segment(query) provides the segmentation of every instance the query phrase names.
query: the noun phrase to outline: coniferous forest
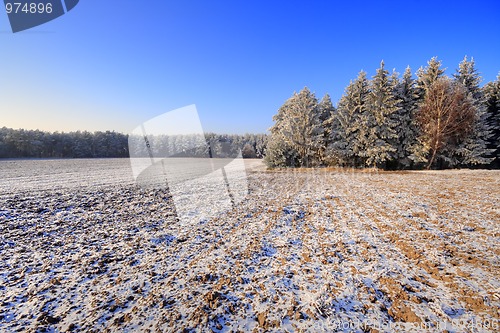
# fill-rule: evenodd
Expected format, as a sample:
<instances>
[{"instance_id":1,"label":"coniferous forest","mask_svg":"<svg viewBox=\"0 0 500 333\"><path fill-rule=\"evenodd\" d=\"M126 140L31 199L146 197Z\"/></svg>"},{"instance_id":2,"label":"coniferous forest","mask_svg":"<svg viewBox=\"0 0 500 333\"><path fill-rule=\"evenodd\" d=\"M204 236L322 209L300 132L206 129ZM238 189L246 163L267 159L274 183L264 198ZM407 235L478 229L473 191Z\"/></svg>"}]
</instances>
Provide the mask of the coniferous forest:
<instances>
[{"instance_id":1,"label":"coniferous forest","mask_svg":"<svg viewBox=\"0 0 500 333\"><path fill-rule=\"evenodd\" d=\"M307 87L287 100L273 118L275 123L271 128L265 161L269 167L305 167L328 166L393 169L493 168L500 167L500 74L495 81L481 86L482 79L475 66L474 60L465 57L452 77L446 76L440 60L434 57L413 76L410 67L406 68L401 78L397 72L389 73L383 61L371 80L363 70L346 88L336 108L327 93L320 101Z\"/></svg>"},{"instance_id":2,"label":"coniferous forest","mask_svg":"<svg viewBox=\"0 0 500 333\"><path fill-rule=\"evenodd\" d=\"M110 131L103 132L99 131L91 133L87 131L65 132L48 132L37 130L17 130L4 127L0 129L0 158L114 158L129 157L129 135ZM206 145L194 150L187 151L181 156L188 157L208 157L208 147L215 157L235 157L241 152L243 158L263 158L266 149L267 135L262 134L229 135L223 134L205 133ZM168 157L168 147L172 151L179 151L193 141L193 135L178 135L159 138L149 137L156 142L153 148L158 155ZM134 152L134 156L150 157L145 149L144 151Z\"/></svg>"}]
</instances>

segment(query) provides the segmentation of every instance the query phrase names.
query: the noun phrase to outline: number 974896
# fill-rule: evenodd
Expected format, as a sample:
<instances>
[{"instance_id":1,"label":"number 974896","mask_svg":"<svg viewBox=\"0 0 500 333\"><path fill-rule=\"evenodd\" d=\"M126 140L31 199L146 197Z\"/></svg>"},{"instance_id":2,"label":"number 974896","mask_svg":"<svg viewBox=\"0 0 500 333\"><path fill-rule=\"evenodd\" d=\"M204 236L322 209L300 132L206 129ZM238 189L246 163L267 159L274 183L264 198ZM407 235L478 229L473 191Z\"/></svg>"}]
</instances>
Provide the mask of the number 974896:
<instances>
[{"instance_id":1,"label":"number 974896","mask_svg":"<svg viewBox=\"0 0 500 333\"><path fill-rule=\"evenodd\" d=\"M8 1L5 5L5 8L8 15L12 13L16 14L20 13L31 14L52 14L52 3L35 3L37 2L27 3L14 2L10 3Z\"/></svg>"}]
</instances>

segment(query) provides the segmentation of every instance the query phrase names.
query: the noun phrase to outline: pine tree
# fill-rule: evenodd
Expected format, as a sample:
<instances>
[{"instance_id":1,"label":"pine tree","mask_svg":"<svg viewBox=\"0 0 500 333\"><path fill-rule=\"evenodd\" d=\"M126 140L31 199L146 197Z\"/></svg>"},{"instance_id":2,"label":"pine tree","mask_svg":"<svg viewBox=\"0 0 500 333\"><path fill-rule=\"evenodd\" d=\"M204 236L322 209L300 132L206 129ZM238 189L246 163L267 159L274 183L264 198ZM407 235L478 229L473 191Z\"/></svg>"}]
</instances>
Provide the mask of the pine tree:
<instances>
[{"instance_id":1,"label":"pine tree","mask_svg":"<svg viewBox=\"0 0 500 333\"><path fill-rule=\"evenodd\" d=\"M398 111L398 104L399 100L394 96L394 81L389 77L389 73L385 68L383 60L373 79L370 82L370 90L367 96L367 107L366 111L362 116L364 119L364 126L368 134L366 146L363 152L362 156L366 158L366 166L379 166L387 167L387 163L396 157L397 145L397 134L396 129L398 124L395 113Z\"/></svg>"},{"instance_id":2,"label":"pine tree","mask_svg":"<svg viewBox=\"0 0 500 333\"><path fill-rule=\"evenodd\" d=\"M494 152L487 147L488 140L491 135L490 127L487 122L488 114L486 111L485 98L484 93L480 86L481 78L475 67L475 63L473 57L469 62L466 56L459 65L457 72L454 76L455 81L461 83L466 89L474 104L476 112L473 129L468 137L464 141L460 143L453 155L453 164L465 166L471 166L479 164L488 164L493 160L489 155Z\"/></svg>"},{"instance_id":3,"label":"pine tree","mask_svg":"<svg viewBox=\"0 0 500 333\"><path fill-rule=\"evenodd\" d=\"M483 90L485 97L485 102L487 117L487 123L491 130L491 135L488 141L487 148L492 150L491 156L496 159L490 164L495 168L500 168L500 72L497 77L496 81L490 82L484 86Z\"/></svg>"},{"instance_id":4,"label":"pine tree","mask_svg":"<svg viewBox=\"0 0 500 333\"><path fill-rule=\"evenodd\" d=\"M411 168L413 162L410 157L413 152L418 134L418 130L414 120L416 112L418 108L418 96L415 85L415 80L413 79L410 67L408 66L405 70L401 81L398 82L396 86L395 93L399 101L397 114L398 122L397 132L398 138L398 143L396 157L401 167L406 168Z\"/></svg>"},{"instance_id":5,"label":"pine tree","mask_svg":"<svg viewBox=\"0 0 500 333\"><path fill-rule=\"evenodd\" d=\"M366 77L366 72L361 71L355 81L351 81L346 89L344 94L339 101L337 111L332 121L332 125L331 144L328 150L329 157L332 164L343 166L359 166L364 165L365 160L363 151L366 147L365 141L369 134L362 118L366 111L366 99L368 95L368 81Z\"/></svg>"}]
</instances>

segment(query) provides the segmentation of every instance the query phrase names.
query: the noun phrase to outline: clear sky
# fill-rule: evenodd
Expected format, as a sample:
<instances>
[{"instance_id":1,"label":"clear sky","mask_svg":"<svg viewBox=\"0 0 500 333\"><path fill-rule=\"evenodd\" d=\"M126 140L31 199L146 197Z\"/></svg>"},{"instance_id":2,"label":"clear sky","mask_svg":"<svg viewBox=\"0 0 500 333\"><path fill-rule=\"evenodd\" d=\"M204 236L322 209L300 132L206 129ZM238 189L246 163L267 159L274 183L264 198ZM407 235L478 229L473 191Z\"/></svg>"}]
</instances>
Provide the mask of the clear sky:
<instances>
[{"instance_id":1,"label":"clear sky","mask_svg":"<svg viewBox=\"0 0 500 333\"><path fill-rule=\"evenodd\" d=\"M432 57L437 55L451 76L465 55L473 56L485 82L495 79L500 70L500 1L438 1L407 0L389 1L200 1L180 1L82 0L72 11L48 23L24 32L12 34L6 13L0 10L0 126L56 131L89 130L114 130L126 133L145 121L168 111L196 103L204 130L225 133L265 132L272 124L272 117L282 103L295 92L307 86L320 98L328 92L336 104L350 80L363 68L371 77L383 58L388 69L396 68L401 74L409 64L414 72Z\"/></svg>"}]
</instances>

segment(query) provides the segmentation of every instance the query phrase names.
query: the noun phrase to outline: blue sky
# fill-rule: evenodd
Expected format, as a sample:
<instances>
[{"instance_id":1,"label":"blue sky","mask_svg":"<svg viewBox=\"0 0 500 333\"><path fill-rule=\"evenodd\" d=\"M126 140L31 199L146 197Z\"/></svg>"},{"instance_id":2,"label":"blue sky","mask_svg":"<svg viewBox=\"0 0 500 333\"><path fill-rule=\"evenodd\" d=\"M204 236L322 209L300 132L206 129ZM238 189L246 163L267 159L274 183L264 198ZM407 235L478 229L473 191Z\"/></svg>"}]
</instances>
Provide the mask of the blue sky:
<instances>
[{"instance_id":1,"label":"blue sky","mask_svg":"<svg viewBox=\"0 0 500 333\"><path fill-rule=\"evenodd\" d=\"M71 12L51 22L24 32L12 34L6 13L0 12L0 126L54 131L91 130L114 130L126 133L148 119L177 108L195 103L205 131L224 133L265 132L272 124L272 117L282 103L295 92L307 86L320 98L328 92L336 104L347 84L362 69L372 76L383 58L388 69L396 68L401 74L409 64L414 72L432 57L437 55L451 76L465 55L473 56L485 82L495 79L500 70L500 1L481 1L332 1L122 1L82 0Z\"/></svg>"}]
</instances>

